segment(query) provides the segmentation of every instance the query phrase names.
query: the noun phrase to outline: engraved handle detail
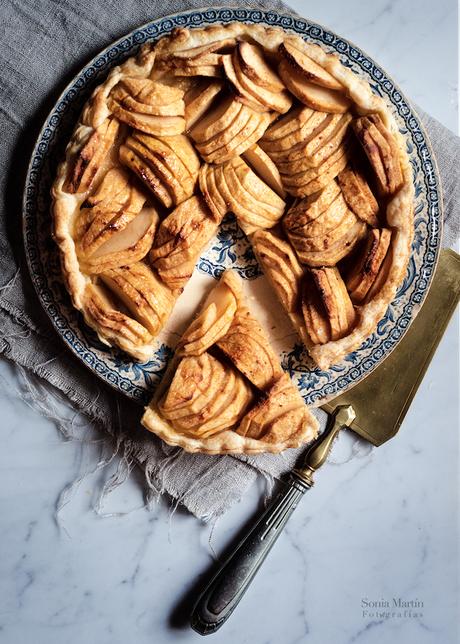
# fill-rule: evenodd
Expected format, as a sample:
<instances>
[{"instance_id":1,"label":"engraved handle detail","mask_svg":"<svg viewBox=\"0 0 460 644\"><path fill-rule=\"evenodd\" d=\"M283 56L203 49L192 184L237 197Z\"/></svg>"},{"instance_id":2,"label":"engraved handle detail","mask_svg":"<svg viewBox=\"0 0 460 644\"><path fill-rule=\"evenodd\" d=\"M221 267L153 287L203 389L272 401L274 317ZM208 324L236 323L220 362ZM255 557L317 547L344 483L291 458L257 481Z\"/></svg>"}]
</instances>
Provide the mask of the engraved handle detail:
<instances>
[{"instance_id":1,"label":"engraved handle detail","mask_svg":"<svg viewBox=\"0 0 460 644\"><path fill-rule=\"evenodd\" d=\"M256 524L238 545L231 555L222 565L199 598L192 612L191 621L192 628L202 635L214 633L222 626L235 609L281 532L306 490L313 486L313 474L325 461L337 434L341 428L350 424L354 418L353 407L339 407L334 413L326 430L307 452L304 466L291 472L283 490L276 496Z\"/></svg>"}]
</instances>

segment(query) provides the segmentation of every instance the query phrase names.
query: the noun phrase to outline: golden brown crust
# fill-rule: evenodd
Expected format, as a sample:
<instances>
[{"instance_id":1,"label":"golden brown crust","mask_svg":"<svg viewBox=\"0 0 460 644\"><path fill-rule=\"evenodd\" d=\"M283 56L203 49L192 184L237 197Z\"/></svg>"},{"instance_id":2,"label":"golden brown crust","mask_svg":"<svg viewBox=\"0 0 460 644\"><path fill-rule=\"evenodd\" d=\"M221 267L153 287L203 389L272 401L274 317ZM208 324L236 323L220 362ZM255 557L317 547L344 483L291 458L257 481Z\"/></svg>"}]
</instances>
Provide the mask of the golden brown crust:
<instances>
[{"instance_id":1,"label":"golden brown crust","mask_svg":"<svg viewBox=\"0 0 460 644\"><path fill-rule=\"evenodd\" d=\"M346 176L348 162L354 156L342 133L348 130L349 112L338 120L327 113L323 131L329 133L328 144L318 138L318 145L304 139L308 130L307 121L319 113L309 108L293 108L302 115L293 128L281 118L267 131L273 116L271 109L284 106L267 102L277 83L283 84L275 72L272 76L254 58L254 50L264 51L271 65L276 60L281 43L288 52L285 58L301 77L328 91L339 92L347 106L350 100L356 130L374 168L381 193L385 195L385 203L379 214L382 224L391 229L391 243L383 265L363 304L356 307L356 322L351 333L340 339L313 346L306 340L300 309L288 311L312 356L322 368L326 368L357 347L374 329L403 278L409 257L413 226L412 217L413 191L412 174L402 138L384 100L373 93L369 85L341 63L338 57L277 28L234 23L193 30L178 29L155 44L144 46L138 56L113 69L104 83L97 87L84 109L67 149L65 162L59 167L53 189L54 237L59 247L64 278L74 305L85 313L89 285L94 285L97 268L94 264L81 271L73 230L81 206L97 187L107 170L120 167L119 153L126 163L130 148L120 146L132 126L145 132L130 139L151 135L153 126L168 136L183 129L184 111L184 95L196 82L196 77L174 77L174 69L194 74L217 69L219 74L225 73L225 58L233 51L239 92L242 85L244 90L237 98L251 117L233 125L236 144L226 138L201 141L207 161L229 164L225 173L220 166L201 167L199 185L214 220L218 222L225 212L237 208L233 191L244 196L239 219L248 234L254 234L254 247L264 268L270 276L270 260L277 272L273 279L288 309L296 298L292 291L292 268L279 263L277 252L265 244L267 265L257 247L258 230L273 226L279 219L280 202L263 202L263 196L250 194L255 183L247 183L247 171L232 160L255 144L267 130L261 145L279 171L285 190L295 196L307 196L324 189L338 175ZM145 164L132 162L132 168L145 185L150 184L156 197L169 209L195 192L200 164L186 150L176 160L158 144L145 172ZM348 181L343 187L343 194L350 210L370 225L376 226L375 207L364 187ZM324 261L334 264L341 258L340 248L330 238L326 244L314 240L306 251L309 265L320 267ZM350 248L367 230L362 220L350 229L346 242ZM129 353L145 356L152 347L151 340L138 334L140 344ZM93 314L93 324L104 341L121 345L112 331L109 338L98 328ZM252 43L247 47L234 49L239 38ZM209 95L209 100L219 95L220 85L215 85ZM326 100L328 94L315 89L318 100ZM151 207L149 192L146 188L147 207ZM162 67L169 58L167 74ZM117 127L116 113L123 122ZM129 261L140 258L134 254Z\"/></svg>"}]
</instances>

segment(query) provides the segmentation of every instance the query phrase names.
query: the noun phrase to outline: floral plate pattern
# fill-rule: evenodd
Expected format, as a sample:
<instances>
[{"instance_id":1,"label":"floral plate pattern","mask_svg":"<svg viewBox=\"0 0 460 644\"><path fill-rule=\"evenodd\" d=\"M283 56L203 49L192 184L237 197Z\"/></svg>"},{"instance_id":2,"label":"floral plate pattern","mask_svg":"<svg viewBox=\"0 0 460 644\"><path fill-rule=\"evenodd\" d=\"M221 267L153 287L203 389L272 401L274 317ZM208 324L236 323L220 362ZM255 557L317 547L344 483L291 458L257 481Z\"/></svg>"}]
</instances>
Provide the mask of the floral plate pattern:
<instances>
[{"instance_id":1,"label":"floral plate pattern","mask_svg":"<svg viewBox=\"0 0 460 644\"><path fill-rule=\"evenodd\" d=\"M184 12L151 22L135 30L100 53L82 70L66 88L45 122L33 152L27 175L23 206L23 218L25 249L31 276L41 302L61 338L94 373L121 392L142 403L147 402L172 353L171 347L159 342L153 359L143 364L134 362L124 354L101 343L94 332L84 324L81 316L72 306L61 277L58 250L51 237L50 206L50 189L57 166L81 109L94 87L104 79L112 67L134 55L143 43L152 42L169 33L176 27L199 27L215 23L226 23L236 21L281 27L338 54L342 62L368 81L376 93L386 99L405 138L407 150L413 170L415 190L415 232L411 257L405 279L375 332L355 351L338 364L325 371L310 367L300 341L282 354L282 364L294 379L308 404L318 404L344 391L357 383L381 363L403 336L421 305L431 282L440 249L442 222L440 184L430 145L418 118L397 86L377 64L353 44L322 27L301 18L272 11L224 8ZM218 279L224 268L233 267L245 279L257 279L262 275L249 243L232 216L227 216L210 246L200 257L196 270Z\"/></svg>"}]
</instances>

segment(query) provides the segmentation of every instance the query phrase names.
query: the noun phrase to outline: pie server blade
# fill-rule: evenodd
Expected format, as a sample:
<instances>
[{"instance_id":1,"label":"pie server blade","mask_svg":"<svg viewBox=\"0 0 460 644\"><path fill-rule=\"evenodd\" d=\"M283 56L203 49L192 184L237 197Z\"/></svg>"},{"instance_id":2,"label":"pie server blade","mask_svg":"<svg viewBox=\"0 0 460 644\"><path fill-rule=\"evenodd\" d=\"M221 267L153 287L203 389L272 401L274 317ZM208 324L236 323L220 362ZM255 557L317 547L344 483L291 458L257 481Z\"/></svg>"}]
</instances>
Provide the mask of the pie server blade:
<instances>
[{"instance_id":1,"label":"pie server blade","mask_svg":"<svg viewBox=\"0 0 460 644\"><path fill-rule=\"evenodd\" d=\"M352 430L374 445L379 446L394 436L398 431L422 380L459 300L460 290L460 256L452 250L442 250L431 287L424 304L406 334L394 350L379 367L369 374L366 379L353 388L321 406L327 413L333 413L338 407L352 405L356 416L349 426Z\"/></svg>"},{"instance_id":2,"label":"pie server blade","mask_svg":"<svg viewBox=\"0 0 460 644\"><path fill-rule=\"evenodd\" d=\"M398 431L414 396L458 302L460 293L460 256L450 250L443 250L441 254L436 272L426 301L406 334L397 347L376 370L357 386L322 406L330 415L329 422L324 432L306 451L303 464L290 472L282 490L278 493L257 522L249 531L228 558L219 568L195 604L191 617L191 627L202 635L214 633L223 625L236 607L292 513L307 490L314 484L313 477L315 472L326 460L336 436L344 428L349 428L374 445L379 446L394 436Z\"/></svg>"}]
</instances>

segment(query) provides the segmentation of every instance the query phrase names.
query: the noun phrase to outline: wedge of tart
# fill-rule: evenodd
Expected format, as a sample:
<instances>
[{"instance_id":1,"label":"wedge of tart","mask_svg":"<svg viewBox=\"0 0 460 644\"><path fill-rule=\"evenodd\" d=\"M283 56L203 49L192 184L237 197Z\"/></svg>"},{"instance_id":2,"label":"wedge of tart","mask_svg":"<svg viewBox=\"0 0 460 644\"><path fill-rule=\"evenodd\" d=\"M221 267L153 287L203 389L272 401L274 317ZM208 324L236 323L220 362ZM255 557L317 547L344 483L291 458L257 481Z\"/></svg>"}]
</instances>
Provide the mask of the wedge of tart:
<instances>
[{"instance_id":1,"label":"wedge of tart","mask_svg":"<svg viewBox=\"0 0 460 644\"><path fill-rule=\"evenodd\" d=\"M226 271L211 291L197 316L182 335L171 363L142 419L143 425L171 445L178 445L191 452L220 453L241 453L278 452L289 447L296 447L314 439L319 424L306 406L295 386L283 371L264 331L245 304L240 280L234 272Z\"/></svg>"}]
</instances>

